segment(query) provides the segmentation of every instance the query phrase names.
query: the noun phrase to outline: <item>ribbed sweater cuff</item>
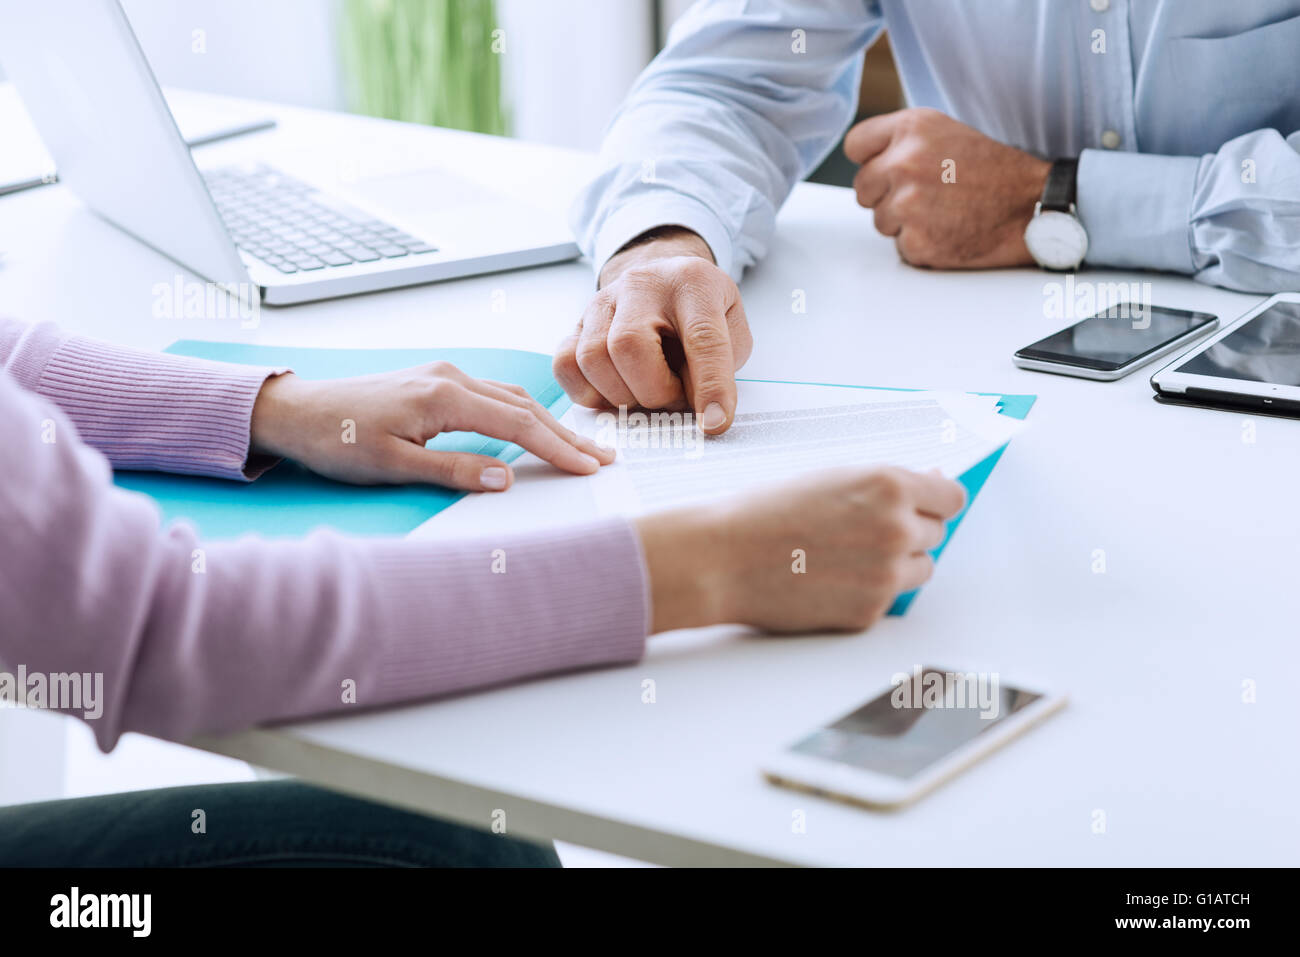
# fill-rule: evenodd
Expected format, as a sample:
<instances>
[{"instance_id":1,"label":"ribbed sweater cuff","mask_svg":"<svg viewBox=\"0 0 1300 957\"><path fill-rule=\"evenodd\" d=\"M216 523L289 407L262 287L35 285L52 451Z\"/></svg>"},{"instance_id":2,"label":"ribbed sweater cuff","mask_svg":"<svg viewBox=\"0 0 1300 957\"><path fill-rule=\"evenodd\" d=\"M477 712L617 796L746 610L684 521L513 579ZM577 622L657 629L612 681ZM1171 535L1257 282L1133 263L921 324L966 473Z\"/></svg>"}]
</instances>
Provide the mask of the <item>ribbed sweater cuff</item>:
<instances>
[{"instance_id":1,"label":"ribbed sweater cuff","mask_svg":"<svg viewBox=\"0 0 1300 957\"><path fill-rule=\"evenodd\" d=\"M201 475L242 481L254 479L279 461L269 456L249 456L251 420L254 403L266 378L288 370L214 362L181 356L123 349L90 339L75 337L64 340L45 356L26 355L25 368L14 369L20 380L31 378L31 389L59 405L73 421L82 439L106 455L115 468L152 470ZM43 368L31 368L43 359Z\"/></svg>"},{"instance_id":2,"label":"ribbed sweater cuff","mask_svg":"<svg viewBox=\"0 0 1300 957\"><path fill-rule=\"evenodd\" d=\"M638 536L626 519L613 520L533 534L463 542L429 541L419 550L408 541L375 550L376 568L391 599L383 603L385 622L375 633L389 636L374 672L379 701L402 701L515 680L532 675L640 659L650 624L649 582ZM440 619L431 621L428 613L436 607ZM420 600L436 590L437 599Z\"/></svg>"}]
</instances>

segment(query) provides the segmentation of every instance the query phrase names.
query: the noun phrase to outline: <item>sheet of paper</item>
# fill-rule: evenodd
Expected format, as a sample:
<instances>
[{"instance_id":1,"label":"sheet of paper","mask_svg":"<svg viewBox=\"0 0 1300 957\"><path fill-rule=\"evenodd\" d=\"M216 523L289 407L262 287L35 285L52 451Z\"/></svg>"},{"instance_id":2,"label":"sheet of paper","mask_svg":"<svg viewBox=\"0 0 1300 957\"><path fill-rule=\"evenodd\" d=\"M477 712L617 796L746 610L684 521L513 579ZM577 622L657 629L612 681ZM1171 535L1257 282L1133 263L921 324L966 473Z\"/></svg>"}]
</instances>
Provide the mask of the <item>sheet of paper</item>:
<instances>
[{"instance_id":1,"label":"sheet of paper","mask_svg":"<svg viewBox=\"0 0 1300 957\"><path fill-rule=\"evenodd\" d=\"M713 500L751 488L838 466L891 464L918 470L938 469L955 478L1006 444L1023 423L996 412L997 397L952 393L890 391L776 383L740 382L740 409L731 430L721 436L705 437L685 415L574 411L575 428L619 450L619 460L590 479L601 514L639 514L656 509Z\"/></svg>"}]
</instances>

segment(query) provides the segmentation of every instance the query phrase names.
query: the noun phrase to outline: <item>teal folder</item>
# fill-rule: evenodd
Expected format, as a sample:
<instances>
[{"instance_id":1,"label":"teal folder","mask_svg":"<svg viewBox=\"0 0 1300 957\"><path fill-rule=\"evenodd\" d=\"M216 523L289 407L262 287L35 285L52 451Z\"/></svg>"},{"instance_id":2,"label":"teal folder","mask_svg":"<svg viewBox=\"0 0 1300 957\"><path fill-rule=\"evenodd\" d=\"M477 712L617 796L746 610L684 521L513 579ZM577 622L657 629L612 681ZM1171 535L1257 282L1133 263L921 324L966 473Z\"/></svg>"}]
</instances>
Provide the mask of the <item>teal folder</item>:
<instances>
[{"instance_id":1,"label":"teal folder","mask_svg":"<svg viewBox=\"0 0 1300 957\"><path fill-rule=\"evenodd\" d=\"M351 535L403 535L464 496L463 492L421 485L356 487L323 478L293 463L284 463L252 484L162 473L119 471L114 478L119 486L148 494L157 501L166 520L185 519L206 539L221 540L253 532L268 537L297 537L323 525ZM572 404L552 377L550 357L536 353L502 349L331 349L265 346L183 340L170 345L166 352L226 362L291 367L305 379L325 379L372 374L441 361L452 362L469 375L521 384L558 418ZM479 453L511 461L523 454L518 446L474 433L441 434L429 443L430 448ZM1004 446L958 477L968 492L966 508L949 522L944 540L932 553L937 560L1005 450ZM1036 400L1036 395L998 395L1001 413L1023 420ZM902 615L916 596L916 591L900 595L888 613ZM833 385L825 383L780 382L784 384ZM772 383L780 380L743 380Z\"/></svg>"},{"instance_id":2,"label":"teal folder","mask_svg":"<svg viewBox=\"0 0 1300 957\"><path fill-rule=\"evenodd\" d=\"M299 537L323 525L350 535L403 535L464 496L464 492L423 485L354 487L322 477L288 461L250 484L152 472L117 472L117 485L150 495L160 504L165 520L184 519L197 527L199 534L210 540L231 539L250 532L269 537ZM551 375L551 358L537 353L499 349L331 349L263 346L183 340L170 345L166 352L220 361L291 368L305 379L325 379L372 374L449 360L471 376L521 384L558 418L571 404ZM477 453L512 461L523 453L518 446L470 432L441 434L429 443L429 448Z\"/></svg>"}]
</instances>

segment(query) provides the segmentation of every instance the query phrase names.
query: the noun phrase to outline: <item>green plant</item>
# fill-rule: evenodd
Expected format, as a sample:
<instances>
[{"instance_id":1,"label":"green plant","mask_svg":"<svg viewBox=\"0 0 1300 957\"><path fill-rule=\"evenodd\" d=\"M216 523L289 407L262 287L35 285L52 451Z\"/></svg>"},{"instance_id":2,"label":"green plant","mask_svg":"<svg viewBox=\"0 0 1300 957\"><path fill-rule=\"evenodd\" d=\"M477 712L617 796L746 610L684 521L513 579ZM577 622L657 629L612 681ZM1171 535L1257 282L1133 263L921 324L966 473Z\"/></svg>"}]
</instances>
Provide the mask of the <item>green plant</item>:
<instances>
[{"instance_id":1,"label":"green plant","mask_svg":"<svg viewBox=\"0 0 1300 957\"><path fill-rule=\"evenodd\" d=\"M504 38L497 25L494 0L343 0L341 27L343 62L347 72L349 104L354 111L381 117L494 134L505 134L509 127L501 96L501 54Z\"/></svg>"}]
</instances>

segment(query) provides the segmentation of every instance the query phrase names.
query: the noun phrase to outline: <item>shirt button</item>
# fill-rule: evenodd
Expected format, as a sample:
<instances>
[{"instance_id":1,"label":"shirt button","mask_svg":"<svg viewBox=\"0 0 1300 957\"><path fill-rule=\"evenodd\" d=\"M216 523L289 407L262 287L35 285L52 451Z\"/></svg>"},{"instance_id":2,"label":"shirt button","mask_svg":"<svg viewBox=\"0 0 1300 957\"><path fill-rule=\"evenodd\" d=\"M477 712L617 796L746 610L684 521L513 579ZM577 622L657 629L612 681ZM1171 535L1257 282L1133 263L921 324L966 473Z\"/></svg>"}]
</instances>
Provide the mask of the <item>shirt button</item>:
<instances>
[{"instance_id":1,"label":"shirt button","mask_svg":"<svg viewBox=\"0 0 1300 957\"><path fill-rule=\"evenodd\" d=\"M1102 133L1101 140L1102 146L1108 149L1116 149L1121 144L1121 138L1118 132L1114 130L1106 130ZM1105 2L1105 0L1095 0L1095 2Z\"/></svg>"},{"instance_id":2,"label":"shirt button","mask_svg":"<svg viewBox=\"0 0 1300 957\"><path fill-rule=\"evenodd\" d=\"M1099 13L1104 12L1109 9L1109 0L1090 0L1090 5L1093 10Z\"/></svg>"}]
</instances>

